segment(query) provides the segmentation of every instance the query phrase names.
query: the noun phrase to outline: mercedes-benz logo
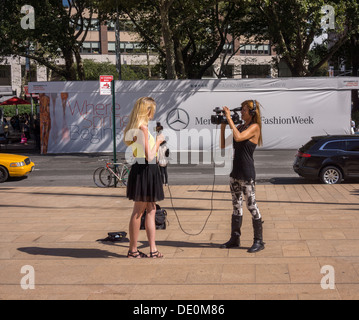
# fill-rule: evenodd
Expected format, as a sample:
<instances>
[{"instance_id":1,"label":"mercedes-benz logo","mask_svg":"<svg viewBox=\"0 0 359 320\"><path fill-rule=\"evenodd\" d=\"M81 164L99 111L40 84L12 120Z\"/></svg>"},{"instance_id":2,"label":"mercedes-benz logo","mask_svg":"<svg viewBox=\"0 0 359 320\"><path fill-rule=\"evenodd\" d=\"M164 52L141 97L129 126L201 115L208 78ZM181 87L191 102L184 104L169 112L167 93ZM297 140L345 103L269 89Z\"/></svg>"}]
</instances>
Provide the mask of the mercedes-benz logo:
<instances>
[{"instance_id":1,"label":"mercedes-benz logo","mask_svg":"<svg viewBox=\"0 0 359 320\"><path fill-rule=\"evenodd\" d=\"M167 123L170 128L176 131L179 131L187 128L190 120L189 115L186 111L180 108L177 108L170 111L167 116Z\"/></svg>"}]
</instances>

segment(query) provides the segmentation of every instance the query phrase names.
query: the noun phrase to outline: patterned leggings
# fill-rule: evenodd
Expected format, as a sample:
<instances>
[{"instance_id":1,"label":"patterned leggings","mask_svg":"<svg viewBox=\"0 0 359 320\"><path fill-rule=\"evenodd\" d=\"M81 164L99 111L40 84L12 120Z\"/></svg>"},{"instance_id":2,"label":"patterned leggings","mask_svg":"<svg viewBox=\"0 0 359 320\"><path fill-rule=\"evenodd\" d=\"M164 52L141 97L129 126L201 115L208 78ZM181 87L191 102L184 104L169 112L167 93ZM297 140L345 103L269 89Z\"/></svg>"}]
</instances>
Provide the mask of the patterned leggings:
<instances>
[{"instance_id":1,"label":"patterned leggings","mask_svg":"<svg viewBox=\"0 0 359 320\"><path fill-rule=\"evenodd\" d=\"M231 177L230 180L230 187L232 196L233 210L233 215L243 216L243 194L246 201L247 207L251 214L253 219L257 220L261 218L261 213L260 215L259 209L256 203L255 194L255 183L253 180L249 181L238 180Z\"/></svg>"}]
</instances>

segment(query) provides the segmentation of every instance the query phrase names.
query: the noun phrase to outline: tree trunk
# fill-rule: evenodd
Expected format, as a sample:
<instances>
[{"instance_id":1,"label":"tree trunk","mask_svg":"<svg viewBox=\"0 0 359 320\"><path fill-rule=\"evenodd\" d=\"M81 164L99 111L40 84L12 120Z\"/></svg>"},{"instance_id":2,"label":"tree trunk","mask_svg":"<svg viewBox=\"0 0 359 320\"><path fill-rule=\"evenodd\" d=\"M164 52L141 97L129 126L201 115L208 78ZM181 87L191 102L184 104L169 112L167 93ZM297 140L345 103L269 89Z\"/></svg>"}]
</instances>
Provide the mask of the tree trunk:
<instances>
[{"instance_id":1,"label":"tree trunk","mask_svg":"<svg viewBox=\"0 0 359 320\"><path fill-rule=\"evenodd\" d=\"M175 49L177 65L176 66L178 71L177 73L181 79L185 79L187 75L186 74L185 64L184 62L181 45L180 44L178 40L175 44Z\"/></svg>"},{"instance_id":2,"label":"tree trunk","mask_svg":"<svg viewBox=\"0 0 359 320\"><path fill-rule=\"evenodd\" d=\"M173 1L173 0L168 1L166 0L161 0L160 3L161 28L165 47L166 57L167 79L177 79L176 71L175 66L175 52L172 34L170 27L169 18L169 13L168 15L169 8Z\"/></svg>"},{"instance_id":3,"label":"tree trunk","mask_svg":"<svg viewBox=\"0 0 359 320\"><path fill-rule=\"evenodd\" d=\"M82 58L81 57L79 50L76 48L74 48L74 52L76 60L77 66L77 72L78 78L80 81L84 81L85 79L85 72Z\"/></svg>"},{"instance_id":4,"label":"tree trunk","mask_svg":"<svg viewBox=\"0 0 359 320\"><path fill-rule=\"evenodd\" d=\"M64 56L65 64L65 77L67 81L75 81L77 80L75 66L74 67L74 62L72 50L66 50L68 51L62 50Z\"/></svg>"}]
</instances>

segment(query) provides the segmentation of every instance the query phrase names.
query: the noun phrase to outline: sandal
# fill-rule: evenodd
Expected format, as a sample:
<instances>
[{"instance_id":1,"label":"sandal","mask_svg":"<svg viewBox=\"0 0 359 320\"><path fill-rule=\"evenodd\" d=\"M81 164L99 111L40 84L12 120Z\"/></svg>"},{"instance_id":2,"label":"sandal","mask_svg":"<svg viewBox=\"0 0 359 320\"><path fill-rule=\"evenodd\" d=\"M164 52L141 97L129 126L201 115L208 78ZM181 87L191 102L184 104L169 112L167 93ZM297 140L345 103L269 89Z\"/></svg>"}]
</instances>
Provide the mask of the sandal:
<instances>
[{"instance_id":1,"label":"sandal","mask_svg":"<svg viewBox=\"0 0 359 320\"><path fill-rule=\"evenodd\" d=\"M156 252L150 252L150 258L156 258L154 259L158 258L162 258L164 257L163 254L158 251L154 251Z\"/></svg>"},{"instance_id":2,"label":"sandal","mask_svg":"<svg viewBox=\"0 0 359 320\"><path fill-rule=\"evenodd\" d=\"M148 256L147 255L143 253L138 250L135 252L128 251L127 259L128 258L136 258L134 259L138 258L136 259L143 258L148 258Z\"/></svg>"}]
</instances>

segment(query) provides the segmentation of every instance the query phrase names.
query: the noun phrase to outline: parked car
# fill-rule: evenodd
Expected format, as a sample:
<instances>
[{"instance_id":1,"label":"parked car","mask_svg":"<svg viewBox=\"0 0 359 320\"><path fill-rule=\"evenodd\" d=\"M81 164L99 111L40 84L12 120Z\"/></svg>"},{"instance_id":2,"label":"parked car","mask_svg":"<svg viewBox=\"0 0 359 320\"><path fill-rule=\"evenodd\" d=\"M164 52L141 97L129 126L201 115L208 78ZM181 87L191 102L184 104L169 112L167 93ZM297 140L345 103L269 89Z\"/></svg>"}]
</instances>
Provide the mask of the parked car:
<instances>
[{"instance_id":1,"label":"parked car","mask_svg":"<svg viewBox=\"0 0 359 320\"><path fill-rule=\"evenodd\" d=\"M6 154L7 153L1 154L0 152L0 183L4 182L10 177L21 177L27 175L34 170L35 164L31 161L29 157L23 156L22 155Z\"/></svg>"},{"instance_id":2,"label":"parked car","mask_svg":"<svg viewBox=\"0 0 359 320\"><path fill-rule=\"evenodd\" d=\"M294 171L301 176L307 178L319 178L322 183L329 184L334 184L341 183L342 179L353 178L359 178L359 136L355 135L329 135L325 136L320 136L312 137L311 140L299 149L294 162L293 167Z\"/></svg>"}]
</instances>

